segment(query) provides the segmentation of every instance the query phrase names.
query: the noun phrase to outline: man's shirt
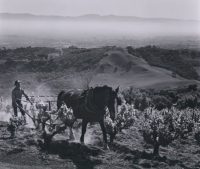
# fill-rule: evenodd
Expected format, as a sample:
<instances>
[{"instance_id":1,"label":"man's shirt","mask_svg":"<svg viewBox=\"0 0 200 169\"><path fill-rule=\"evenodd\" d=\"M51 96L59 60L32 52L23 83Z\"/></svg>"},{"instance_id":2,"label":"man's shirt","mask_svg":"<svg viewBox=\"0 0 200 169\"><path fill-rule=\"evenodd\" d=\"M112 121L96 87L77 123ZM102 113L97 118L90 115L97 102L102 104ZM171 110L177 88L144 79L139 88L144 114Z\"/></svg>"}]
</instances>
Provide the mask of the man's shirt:
<instances>
[{"instance_id":1,"label":"man's shirt","mask_svg":"<svg viewBox=\"0 0 200 169\"><path fill-rule=\"evenodd\" d=\"M26 98L27 96L24 91L24 90L20 88L16 88L16 86L12 91L12 102L20 101L22 99L22 95L24 95Z\"/></svg>"}]
</instances>

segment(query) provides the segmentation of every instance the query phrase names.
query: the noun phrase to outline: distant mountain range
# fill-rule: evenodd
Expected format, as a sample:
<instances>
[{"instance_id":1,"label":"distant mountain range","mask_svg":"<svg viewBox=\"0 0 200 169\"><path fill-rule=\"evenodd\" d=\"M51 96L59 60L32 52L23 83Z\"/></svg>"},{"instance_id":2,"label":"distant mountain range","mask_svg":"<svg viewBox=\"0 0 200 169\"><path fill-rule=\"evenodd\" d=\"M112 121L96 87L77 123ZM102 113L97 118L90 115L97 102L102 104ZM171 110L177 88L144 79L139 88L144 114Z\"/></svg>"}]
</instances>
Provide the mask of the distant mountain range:
<instances>
[{"instance_id":1,"label":"distant mountain range","mask_svg":"<svg viewBox=\"0 0 200 169\"><path fill-rule=\"evenodd\" d=\"M0 13L0 19L14 19L27 20L25 19L31 20L29 19L36 20L55 20L57 21L61 20L76 21L108 21L125 22L144 21L167 21L172 22L170 21L179 22L200 22L200 21L196 20L183 20L179 19L163 18L146 18L131 16L126 16L108 15L101 15L91 14L79 16L63 16L45 15L37 15L26 13Z\"/></svg>"}]
</instances>

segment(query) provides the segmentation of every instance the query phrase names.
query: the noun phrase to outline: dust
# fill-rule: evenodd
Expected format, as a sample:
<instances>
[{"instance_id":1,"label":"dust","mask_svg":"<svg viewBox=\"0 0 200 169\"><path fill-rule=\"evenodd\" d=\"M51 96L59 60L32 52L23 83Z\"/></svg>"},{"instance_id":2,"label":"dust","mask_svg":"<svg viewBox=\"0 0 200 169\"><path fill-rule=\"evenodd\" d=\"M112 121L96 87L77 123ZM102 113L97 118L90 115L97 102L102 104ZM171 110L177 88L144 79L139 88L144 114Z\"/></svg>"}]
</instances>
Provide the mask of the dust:
<instances>
[{"instance_id":1,"label":"dust","mask_svg":"<svg viewBox=\"0 0 200 169\"><path fill-rule=\"evenodd\" d=\"M95 136L95 134L93 132L94 129L90 128L87 128L84 138L84 143L87 145L94 145L96 141ZM81 132L81 128L77 128L79 129L73 129L73 132L75 140L72 141L74 142L80 143ZM69 133L68 135L70 135Z\"/></svg>"},{"instance_id":2,"label":"dust","mask_svg":"<svg viewBox=\"0 0 200 169\"><path fill-rule=\"evenodd\" d=\"M36 89L32 91L32 94L36 96L54 96L55 95L51 88L46 84L45 85L44 83L39 85L35 88Z\"/></svg>"},{"instance_id":3,"label":"dust","mask_svg":"<svg viewBox=\"0 0 200 169\"><path fill-rule=\"evenodd\" d=\"M13 113L10 112L14 112L12 110L11 103L11 99L7 98L5 98L1 97L0 104L0 121L3 121L8 122L11 117L12 117Z\"/></svg>"},{"instance_id":4,"label":"dust","mask_svg":"<svg viewBox=\"0 0 200 169\"><path fill-rule=\"evenodd\" d=\"M96 139L94 132L93 134L93 130L88 128L86 133L85 136L85 143L87 144L94 145L96 141L95 137Z\"/></svg>"},{"instance_id":5,"label":"dust","mask_svg":"<svg viewBox=\"0 0 200 169\"><path fill-rule=\"evenodd\" d=\"M48 97L52 95L49 88L49 93L46 95L44 89L40 87L36 87L35 89L31 90L30 89L27 93L29 97L29 98L33 103L33 105L31 105L23 96L22 99L23 108L26 112L26 119L27 125L25 126L29 128L33 128L35 127L33 122L31 118L27 115L28 114L32 117L35 115L31 110L32 107L34 107L34 113L36 113L37 115L36 103L40 103L47 104L54 98ZM14 112L12 106L12 102L11 97L1 97L0 102L0 121L2 121L9 122L10 118L14 115ZM18 111L18 116L21 117L21 114L19 110ZM45 96L48 96L47 99ZM40 97L41 96L43 97Z\"/></svg>"},{"instance_id":6,"label":"dust","mask_svg":"<svg viewBox=\"0 0 200 169\"><path fill-rule=\"evenodd\" d=\"M22 81L22 87L27 95L34 100L34 102L33 106L35 106L34 104L39 102L43 102L45 104L49 104L49 101L53 101L51 103L51 110L55 110L56 106L57 94L60 89L54 90L49 83L41 82L43 81L39 82L38 81L34 76L28 77L28 75L24 75L22 80L22 75L19 75L15 77L21 81ZM9 120L13 115L12 103L11 96L11 92L14 87L10 87L9 91L7 92L7 96L2 97L2 106L0 109L0 121L4 121L9 122ZM92 75L89 76L87 80L86 78L85 80L86 74L79 74L75 76L77 77L76 78L72 78L71 82L75 88L87 88L89 84ZM84 138L85 138L85 144L92 144L95 142L94 135L92 132L91 128L87 128L87 131ZM31 107L31 105L23 96L22 101L22 103L25 110L32 116L33 116L32 112L30 111ZM74 137L75 138L74 142L80 142L81 132L81 127L80 127L76 129L73 129ZM26 115L26 119L27 123L26 127L31 128L35 128L35 127L32 120L29 116ZM66 136L70 136L70 132L68 128L65 132L68 132ZM20 118L21 114L20 111L18 109L18 115Z\"/></svg>"},{"instance_id":7,"label":"dust","mask_svg":"<svg viewBox=\"0 0 200 169\"><path fill-rule=\"evenodd\" d=\"M9 121L9 119L13 116L9 113L7 113L3 111L0 111L0 121L10 122Z\"/></svg>"},{"instance_id":8,"label":"dust","mask_svg":"<svg viewBox=\"0 0 200 169\"><path fill-rule=\"evenodd\" d=\"M10 104L7 104L3 105L3 107L0 111L0 121L9 122L10 120L10 118L14 116L14 113L12 108ZM26 127L30 128L34 128L35 127L32 120L29 116L26 115L26 119L27 123ZM18 110L18 116L20 117L22 116L20 112Z\"/></svg>"}]
</instances>

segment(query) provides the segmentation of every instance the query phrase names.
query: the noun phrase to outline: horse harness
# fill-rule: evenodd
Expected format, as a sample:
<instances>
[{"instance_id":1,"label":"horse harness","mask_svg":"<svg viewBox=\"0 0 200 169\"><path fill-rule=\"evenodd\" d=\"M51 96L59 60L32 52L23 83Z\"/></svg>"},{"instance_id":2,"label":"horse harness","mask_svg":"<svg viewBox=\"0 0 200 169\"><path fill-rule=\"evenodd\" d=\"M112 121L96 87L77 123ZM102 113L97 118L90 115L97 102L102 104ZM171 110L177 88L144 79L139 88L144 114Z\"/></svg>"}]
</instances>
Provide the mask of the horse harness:
<instances>
[{"instance_id":1,"label":"horse harness","mask_svg":"<svg viewBox=\"0 0 200 169\"><path fill-rule=\"evenodd\" d=\"M84 107L85 111L89 112L87 113L91 113L100 112L98 113L102 112L101 109L103 108L100 108L95 104L94 99L95 101L94 97L95 93L94 94L94 89L92 88L90 89L85 92Z\"/></svg>"}]
</instances>

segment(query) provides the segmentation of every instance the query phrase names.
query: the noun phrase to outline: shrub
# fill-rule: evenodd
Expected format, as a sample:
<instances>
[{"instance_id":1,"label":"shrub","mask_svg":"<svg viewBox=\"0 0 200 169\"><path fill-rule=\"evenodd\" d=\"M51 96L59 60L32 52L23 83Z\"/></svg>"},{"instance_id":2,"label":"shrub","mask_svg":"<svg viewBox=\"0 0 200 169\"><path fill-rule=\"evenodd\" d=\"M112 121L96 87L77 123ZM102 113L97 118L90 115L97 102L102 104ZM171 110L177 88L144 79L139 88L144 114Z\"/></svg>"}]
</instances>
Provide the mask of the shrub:
<instances>
[{"instance_id":1,"label":"shrub","mask_svg":"<svg viewBox=\"0 0 200 169\"><path fill-rule=\"evenodd\" d=\"M107 132L110 136L110 141L112 142L115 137L117 133L122 131L122 129L127 129L131 127L135 121L135 120L137 117L137 110L133 108L135 107L132 105L126 104L124 101L120 107L119 105L118 114L116 114L116 118L114 122L113 122L109 116L108 109L106 115L105 124Z\"/></svg>"},{"instance_id":2,"label":"shrub","mask_svg":"<svg viewBox=\"0 0 200 169\"><path fill-rule=\"evenodd\" d=\"M161 96L157 95L153 97L152 102L154 103L152 103L154 107L158 110L160 110L168 108L168 109L171 108L172 104L171 100L164 96Z\"/></svg>"},{"instance_id":3,"label":"shrub","mask_svg":"<svg viewBox=\"0 0 200 169\"><path fill-rule=\"evenodd\" d=\"M175 137L175 133L171 131L168 124L170 124L167 120L166 122L165 114L163 114L159 111L155 109L151 108L147 108L145 112L144 120L142 123L142 134L145 142L152 145L153 147L153 155L159 155L159 147L162 146L166 146L170 144L174 139Z\"/></svg>"}]
</instances>

